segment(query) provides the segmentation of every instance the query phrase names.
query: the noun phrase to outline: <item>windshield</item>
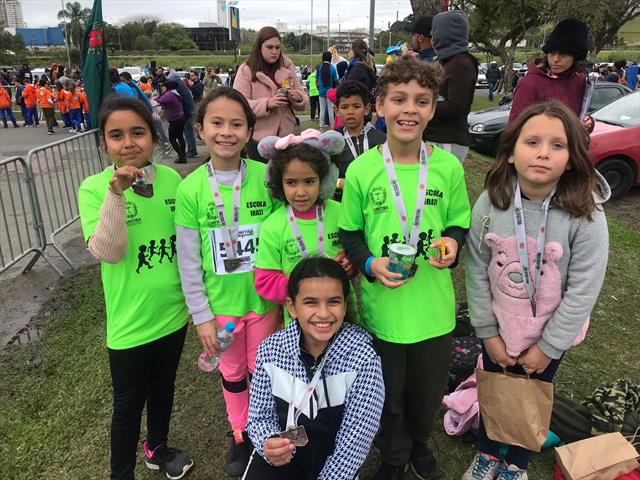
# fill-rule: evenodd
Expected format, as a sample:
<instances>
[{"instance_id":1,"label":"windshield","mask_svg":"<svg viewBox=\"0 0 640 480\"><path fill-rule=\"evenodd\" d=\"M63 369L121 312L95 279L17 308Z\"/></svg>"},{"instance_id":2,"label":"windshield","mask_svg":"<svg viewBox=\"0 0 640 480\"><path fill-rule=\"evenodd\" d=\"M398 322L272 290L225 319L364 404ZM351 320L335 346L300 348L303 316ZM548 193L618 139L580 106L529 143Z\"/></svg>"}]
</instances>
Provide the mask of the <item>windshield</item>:
<instances>
[{"instance_id":1,"label":"windshield","mask_svg":"<svg viewBox=\"0 0 640 480\"><path fill-rule=\"evenodd\" d=\"M609 124L622 126L628 128L640 125L640 92L636 92L625 96L605 106L592 114L595 119Z\"/></svg>"},{"instance_id":2,"label":"windshield","mask_svg":"<svg viewBox=\"0 0 640 480\"><path fill-rule=\"evenodd\" d=\"M139 67L125 67L121 69L121 71L125 71L130 73L131 74L140 74L141 72L141 68Z\"/></svg>"}]
</instances>

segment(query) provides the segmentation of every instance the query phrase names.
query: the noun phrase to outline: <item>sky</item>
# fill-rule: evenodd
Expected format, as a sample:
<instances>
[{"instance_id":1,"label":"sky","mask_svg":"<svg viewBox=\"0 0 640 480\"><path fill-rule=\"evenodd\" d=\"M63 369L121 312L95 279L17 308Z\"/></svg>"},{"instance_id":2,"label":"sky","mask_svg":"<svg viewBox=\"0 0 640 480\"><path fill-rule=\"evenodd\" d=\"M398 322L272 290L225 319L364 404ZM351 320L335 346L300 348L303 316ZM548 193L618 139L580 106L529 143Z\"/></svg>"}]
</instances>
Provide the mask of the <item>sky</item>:
<instances>
[{"instance_id":1,"label":"sky","mask_svg":"<svg viewBox=\"0 0 640 480\"><path fill-rule=\"evenodd\" d=\"M275 25L276 21L286 22L289 28L308 30L311 22L311 4L313 3L313 25L327 25L327 6L330 1L330 18L332 31L338 31L338 22L343 30L361 27L368 29L370 0L238 0L240 11L240 24L242 28L251 28L256 30L266 25ZM177 22L189 27L198 26L198 22L217 22L216 0L102 0L104 20L116 24L123 23L128 17L144 14L158 16L163 22ZM57 25L57 13L61 8L61 0L22 0L23 17L28 27L41 27ZM394 22L397 16L402 19L411 13L410 0L375 0L375 27L387 29L387 22ZM92 8L93 0L78 0L84 7Z\"/></svg>"}]
</instances>

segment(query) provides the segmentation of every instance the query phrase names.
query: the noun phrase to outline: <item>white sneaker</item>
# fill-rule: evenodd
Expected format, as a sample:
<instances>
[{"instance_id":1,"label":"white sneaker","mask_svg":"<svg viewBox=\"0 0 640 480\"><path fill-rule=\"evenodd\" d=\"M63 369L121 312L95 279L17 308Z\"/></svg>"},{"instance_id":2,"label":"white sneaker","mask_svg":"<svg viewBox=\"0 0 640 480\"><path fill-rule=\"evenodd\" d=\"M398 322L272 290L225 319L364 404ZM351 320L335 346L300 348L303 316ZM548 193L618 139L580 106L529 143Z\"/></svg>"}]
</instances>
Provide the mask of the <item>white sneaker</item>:
<instances>
[{"instance_id":1,"label":"white sneaker","mask_svg":"<svg viewBox=\"0 0 640 480\"><path fill-rule=\"evenodd\" d=\"M473 461L463 476L461 480L495 480L499 467L501 463L499 459L490 455L478 452Z\"/></svg>"},{"instance_id":2,"label":"white sneaker","mask_svg":"<svg viewBox=\"0 0 640 480\"><path fill-rule=\"evenodd\" d=\"M527 470L521 469L513 464L508 465L502 464L498 470L498 475L495 480L528 480Z\"/></svg>"}]
</instances>

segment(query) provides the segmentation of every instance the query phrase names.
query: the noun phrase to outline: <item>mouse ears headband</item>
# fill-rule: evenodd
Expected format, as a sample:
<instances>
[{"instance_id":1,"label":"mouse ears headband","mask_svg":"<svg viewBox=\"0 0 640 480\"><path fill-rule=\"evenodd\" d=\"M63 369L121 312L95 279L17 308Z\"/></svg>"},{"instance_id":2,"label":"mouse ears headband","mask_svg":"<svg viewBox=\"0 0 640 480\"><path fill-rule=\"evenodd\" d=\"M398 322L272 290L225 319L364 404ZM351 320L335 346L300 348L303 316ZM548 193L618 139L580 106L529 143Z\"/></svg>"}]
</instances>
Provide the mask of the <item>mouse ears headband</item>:
<instances>
[{"instance_id":1,"label":"mouse ears headband","mask_svg":"<svg viewBox=\"0 0 640 480\"><path fill-rule=\"evenodd\" d=\"M318 150L324 157L328 165L328 175L321 181L319 197L322 201L332 197L335 189L339 174L338 168L331 160L331 156L340 154L343 150L345 142L343 135L333 130L327 131L323 133L314 129L307 129L297 136L292 134L283 137L271 136L266 137L259 141L258 146L258 152L263 158L268 159L270 164L279 151L285 150L295 145L302 143L306 144ZM269 169L269 165L265 172L265 181L270 184Z\"/></svg>"}]
</instances>

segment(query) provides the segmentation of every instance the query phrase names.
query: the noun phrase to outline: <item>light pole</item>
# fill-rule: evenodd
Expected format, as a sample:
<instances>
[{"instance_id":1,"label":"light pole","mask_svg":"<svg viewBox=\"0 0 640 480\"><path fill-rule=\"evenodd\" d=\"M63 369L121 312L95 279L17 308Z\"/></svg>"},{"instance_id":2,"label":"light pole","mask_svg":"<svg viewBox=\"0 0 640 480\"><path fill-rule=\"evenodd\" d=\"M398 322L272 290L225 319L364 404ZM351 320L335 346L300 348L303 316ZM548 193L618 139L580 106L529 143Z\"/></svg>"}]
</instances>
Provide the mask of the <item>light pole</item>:
<instances>
[{"instance_id":1,"label":"light pole","mask_svg":"<svg viewBox=\"0 0 640 480\"><path fill-rule=\"evenodd\" d=\"M68 61L68 66L70 69L71 65L70 55L69 42L69 35L68 24L65 19L64 25L65 27L65 41L67 53ZM62 12L66 11L65 10L63 0L59 0L61 1Z\"/></svg>"},{"instance_id":2,"label":"light pole","mask_svg":"<svg viewBox=\"0 0 640 480\"><path fill-rule=\"evenodd\" d=\"M327 0L327 50L329 49L330 43L330 0Z\"/></svg>"},{"instance_id":3,"label":"light pole","mask_svg":"<svg viewBox=\"0 0 640 480\"><path fill-rule=\"evenodd\" d=\"M313 66L313 0L311 0L311 5L310 34L310 62Z\"/></svg>"},{"instance_id":4,"label":"light pole","mask_svg":"<svg viewBox=\"0 0 640 480\"><path fill-rule=\"evenodd\" d=\"M374 32L375 10L375 0L370 0L369 26L369 43L370 47L375 45L374 40Z\"/></svg>"}]
</instances>

